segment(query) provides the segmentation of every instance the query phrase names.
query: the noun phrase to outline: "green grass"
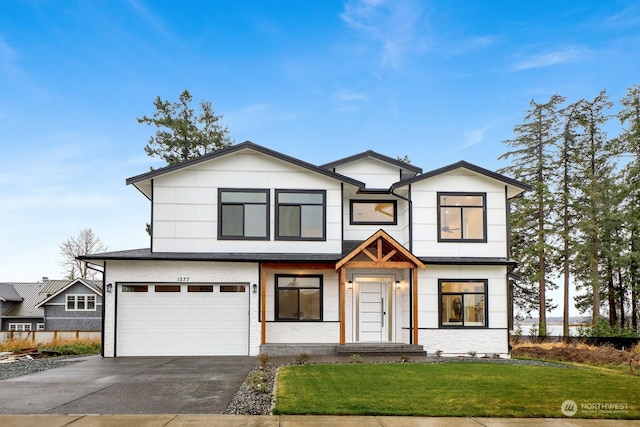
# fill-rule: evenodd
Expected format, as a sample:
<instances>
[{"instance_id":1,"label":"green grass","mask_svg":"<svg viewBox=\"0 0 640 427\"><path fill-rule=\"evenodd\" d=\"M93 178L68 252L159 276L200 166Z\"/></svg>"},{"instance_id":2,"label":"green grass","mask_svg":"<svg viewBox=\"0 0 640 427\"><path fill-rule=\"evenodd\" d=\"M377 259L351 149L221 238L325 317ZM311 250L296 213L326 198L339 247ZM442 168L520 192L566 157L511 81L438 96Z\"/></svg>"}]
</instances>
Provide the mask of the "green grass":
<instances>
[{"instance_id":1,"label":"green grass","mask_svg":"<svg viewBox=\"0 0 640 427\"><path fill-rule=\"evenodd\" d=\"M291 366L280 368L274 414L382 415L443 416L511 417L563 417L560 407L565 400L574 400L580 409L575 417L596 418L640 418L640 377L604 369L479 363L448 363L444 364L359 364ZM581 404L610 403L628 403L627 412L610 412L581 409Z\"/></svg>"}]
</instances>

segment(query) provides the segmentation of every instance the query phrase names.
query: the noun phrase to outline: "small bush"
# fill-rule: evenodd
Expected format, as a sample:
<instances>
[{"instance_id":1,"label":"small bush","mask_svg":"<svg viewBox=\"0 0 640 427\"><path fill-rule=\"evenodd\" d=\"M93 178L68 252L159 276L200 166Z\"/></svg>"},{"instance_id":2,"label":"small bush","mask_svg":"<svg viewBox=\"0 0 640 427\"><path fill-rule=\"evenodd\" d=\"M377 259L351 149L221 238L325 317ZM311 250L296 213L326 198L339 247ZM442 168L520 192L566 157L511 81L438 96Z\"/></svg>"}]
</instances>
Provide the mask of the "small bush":
<instances>
[{"instance_id":1,"label":"small bush","mask_svg":"<svg viewBox=\"0 0 640 427\"><path fill-rule=\"evenodd\" d=\"M307 364L308 363L310 359L310 355L304 352L297 355L295 360L296 364L303 365Z\"/></svg>"},{"instance_id":2,"label":"small bush","mask_svg":"<svg viewBox=\"0 0 640 427\"><path fill-rule=\"evenodd\" d=\"M470 351L467 353L470 357L475 358L477 356L477 352L475 351Z\"/></svg>"},{"instance_id":3,"label":"small bush","mask_svg":"<svg viewBox=\"0 0 640 427\"><path fill-rule=\"evenodd\" d=\"M362 359L360 355L358 354L351 354L349 357L349 363L361 363L362 361Z\"/></svg>"},{"instance_id":4,"label":"small bush","mask_svg":"<svg viewBox=\"0 0 640 427\"><path fill-rule=\"evenodd\" d=\"M404 363L409 361L410 360L410 356L408 355L401 355L400 358L401 362Z\"/></svg>"},{"instance_id":5,"label":"small bush","mask_svg":"<svg viewBox=\"0 0 640 427\"><path fill-rule=\"evenodd\" d=\"M271 356L267 353L260 353L258 357L258 359L259 365L262 370L266 369L271 359Z\"/></svg>"},{"instance_id":6,"label":"small bush","mask_svg":"<svg viewBox=\"0 0 640 427\"><path fill-rule=\"evenodd\" d=\"M245 381L248 386L254 390L265 394L270 393L268 382L269 377L267 373L263 371L259 370L255 370L250 373L247 377Z\"/></svg>"},{"instance_id":7,"label":"small bush","mask_svg":"<svg viewBox=\"0 0 640 427\"><path fill-rule=\"evenodd\" d=\"M434 353L435 357L437 358L441 358L443 353L443 351L441 350L436 350Z\"/></svg>"}]
</instances>

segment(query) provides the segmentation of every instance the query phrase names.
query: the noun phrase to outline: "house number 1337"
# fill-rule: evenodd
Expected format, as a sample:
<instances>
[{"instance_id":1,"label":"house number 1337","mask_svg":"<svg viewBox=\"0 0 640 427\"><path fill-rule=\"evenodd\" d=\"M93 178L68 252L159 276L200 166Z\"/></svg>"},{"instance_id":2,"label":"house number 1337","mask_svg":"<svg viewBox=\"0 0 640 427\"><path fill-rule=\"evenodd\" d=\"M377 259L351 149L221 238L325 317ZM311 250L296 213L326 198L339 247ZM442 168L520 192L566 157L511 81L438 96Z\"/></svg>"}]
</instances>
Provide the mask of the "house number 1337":
<instances>
[{"instance_id":1,"label":"house number 1337","mask_svg":"<svg viewBox=\"0 0 640 427\"><path fill-rule=\"evenodd\" d=\"M187 282L189 281L189 277L178 277L177 280L179 282Z\"/></svg>"}]
</instances>

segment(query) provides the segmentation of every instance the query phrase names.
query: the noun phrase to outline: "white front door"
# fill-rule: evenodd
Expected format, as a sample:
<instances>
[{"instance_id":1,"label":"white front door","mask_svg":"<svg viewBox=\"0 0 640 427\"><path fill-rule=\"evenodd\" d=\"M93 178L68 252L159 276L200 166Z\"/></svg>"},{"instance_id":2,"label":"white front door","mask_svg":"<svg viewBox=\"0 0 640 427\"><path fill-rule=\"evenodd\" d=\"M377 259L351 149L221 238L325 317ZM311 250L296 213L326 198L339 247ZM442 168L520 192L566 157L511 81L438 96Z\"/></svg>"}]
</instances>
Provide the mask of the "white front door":
<instances>
[{"instance_id":1,"label":"white front door","mask_svg":"<svg viewBox=\"0 0 640 427\"><path fill-rule=\"evenodd\" d=\"M387 332L387 286L385 283L371 282L361 282L359 289L359 342L379 342L388 341Z\"/></svg>"}]
</instances>

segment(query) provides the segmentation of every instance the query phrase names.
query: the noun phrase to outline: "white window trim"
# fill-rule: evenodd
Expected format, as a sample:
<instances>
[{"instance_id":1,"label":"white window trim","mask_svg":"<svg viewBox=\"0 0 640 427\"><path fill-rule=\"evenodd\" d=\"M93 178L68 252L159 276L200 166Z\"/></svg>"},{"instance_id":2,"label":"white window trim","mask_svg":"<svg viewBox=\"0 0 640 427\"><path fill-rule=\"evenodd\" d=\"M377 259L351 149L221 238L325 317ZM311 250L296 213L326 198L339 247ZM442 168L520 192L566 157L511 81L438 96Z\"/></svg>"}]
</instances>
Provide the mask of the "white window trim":
<instances>
[{"instance_id":1,"label":"white window trim","mask_svg":"<svg viewBox=\"0 0 640 427\"><path fill-rule=\"evenodd\" d=\"M45 329L45 324L41 322L39 322L38 324L37 322L36 329L38 331L44 331Z\"/></svg>"},{"instance_id":2,"label":"white window trim","mask_svg":"<svg viewBox=\"0 0 640 427\"><path fill-rule=\"evenodd\" d=\"M9 331L31 331L31 323L9 323Z\"/></svg>"},{"instance_id":3,"label":"white window trim","mask_svg":"<svg viewBox=\"0 0 640 427\"><path fill-rule=\"evenodd\" d=\"M67 294L65 298L65 311L96 311L97 303L97 299L95 294ZM84 300L85 304L85 308L81 309L78 309L78 301L81 296ZM90 297L93 297L93 309L86 308ZM74 305L73 303L74 308L69 308L69 297L73 297Z\"/></svg>"}]
</instances>

